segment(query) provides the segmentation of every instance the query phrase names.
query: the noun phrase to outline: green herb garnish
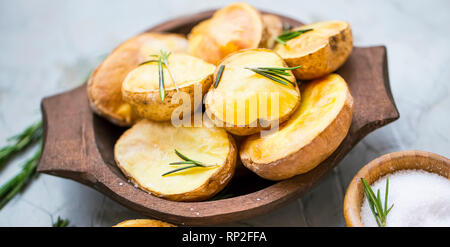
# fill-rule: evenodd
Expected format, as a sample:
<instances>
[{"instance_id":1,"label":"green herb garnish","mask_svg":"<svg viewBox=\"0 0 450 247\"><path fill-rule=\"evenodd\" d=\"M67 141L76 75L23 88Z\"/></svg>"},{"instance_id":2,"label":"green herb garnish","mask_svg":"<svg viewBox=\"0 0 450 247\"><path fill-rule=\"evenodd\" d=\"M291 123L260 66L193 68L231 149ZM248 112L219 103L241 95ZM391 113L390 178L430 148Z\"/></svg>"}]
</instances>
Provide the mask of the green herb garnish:
<instances>
[{"instance_id":1,"label":"green herb garnish","mask_svg":"<svg viewBox=\"0 0 450 247\"><path fill-rule=\"evenodd\" d=\"M303 30L289 31L285 32L278 36L275 40L280 43L284 45L286 45L286 42L292 39L297 37L302 34L314 30L312 29L301 29Z\"/></svg>"},{"instance_id":2,"label":"green herb garnish","mask_svg":"<svg viewBox=\"0 0 450 247\"><path fill-rule=\"evenodd\" d=\"M226 65L221 65L218 72L214 86L214 88L218 88L217 87L221 79L225 66Z\"/></svg>"},{"instance_id":3,"label":"green herb garnish","mask_svg":"<svg viewBox=\"0 0 450 247\"><path fill-rule=\"evenodd\" d=\"M191 165L175 169L170 171L163 174L161 175L164 176L180 171L192 168L199 167L204 167L202 168L215 166L217 165L207 165L201 162L193 160L182 154L177 150L176 149L174 150L178 157L179 157L184 161L174 162L173 162L168 165Z\"/></svg>"},{"instance_id":4,"label":"green herb garnish","mask_svg":"<svg viewBox=\"0 0 450 247\"><path fill-rule=\"evenodd\" d=\"M161 57L158 59L159 77L159 89L161 101L164 101L165 95L164 75L163 70L163 65Z\"/></svg>"},{"instance_id":5,"label":"green herb garnish","mask_svg":"<svg viewBox=\"0 0 450 247\"><path fill-rule=\"evenodd\" d=\"M42 121L40 120L26 128L23 132L19 134L9 138L8 141L10 142L14 141L15 142L0 149L0 168L2 168L12 155L22 150L34 141L40 139L42 135Z\"/></svg>"},{"instance_id":6,"label":"green herb garnish","mask_svg":"<svg viewBox=\"0 0 450 247\"><path fill-rule=\"evenodd\" d=\"M179 89L176 83L175 77L174 76L168 64L168 57L170 56L171 52L169 52L167 53L161 50L162 51L160 51L163 64L166 66L167 70L168 70L173 82L175 87L177 91L178 93L179 91Z\"/></svg>"},{"instance_id":7,"label":"green herb garnish","mask_svg":"<svg viewBox=\"0 0 450 247\"><path fill-rule=\"evenodd\" d=\"M161 101L164 101L165 96L165 92L164 77L163 64L167 69L171 77L177 92L179 92L179 89L177 85L173 74L168 64L168 58L171 54L171 52L166 52L162 50L160 50L160 55L150 55L151 57L155 57L158 59L154 59L146 61L140 64L139 65L139 66L150 63L154 62L158 62L159 80L159 88Z\"/></svg>"},{"instance_id":8,"label":"green herb garnish","mask_svg":"<svg viewBox=\"0 0 450 247\"><path fill-rule=\"evenodd\" d=\"M285 77L283 76L288 76L292 75L285 71L291 70L295 70L301 67L301 65L298 66L289 68L285 68L263 67L245 67L245 68L265 77L278 83L285 85L296 85L291 81Z\"/></svg>"},{"instance_id":9,"label":"green herb garnish","mask_svg":"<svg viewBox=\"0 0 450 247\"><path fill-rule=\"evenodd\" d=\"M9 158L15 153L17 153L23 150L35 141L39 142L39 146L35 154L24 163L22 170L18 174L2 185L0 187L0 209L4 207L13 197L21 192L31 179L35 177L36 171L41 154L42 146L42 135L43 131L42 124L42 120L39 120L25 129L23 132L15 136L9 138L8 141L15 141L15 143L0 149L0 168L5 165Z\"/></svg>"},{"instance_id":10,"label":"green herb garnish","mask_svg":"<svg viewBox=\"0 0 450 247\"><path fill-rule=\"evenodd\" d=\"M59 215L57 220L53 225L53 227L64 227L68 226L69 222L69 220L67 219L62 219Z\"/></svg>"},{"instance_id":11,"label":"green herb garnish","mask_svg":"<svg viewBox=\"0 0 450 247\"><path fill-rule=\"evenodd\" d=\"M12 178L0 187L0 209L4 207L13 197L19 193L33 176L37 167L41 152L41 146L35 154L31 159L27 160L19 174ZM42 139L42 121L40 120L26 128L23 132L15 136L9 138L8 141L15 141L15 143L4 147L0 149L0 168L4 166L11 156L16 153L23 150L33 142Z\"/></svg>"},{"instance_id":12,"label":"green herb garnish","mask_svg":"<svg viewBox=\"0 0 450 247\"><path fill-rule=\"evenodd\" d=\"M33 176L36 170L39 160L41 153L41 143L37 151L33 156L33 157L26 161L23 167L21 172L0 187L0 210L4 206L17 194L22 190L27 183Z\"/></svg>"},{"instance_id":13,"label":"green herb garnish","mask_svg":"<svg viewBox=\"0 0 450 247\"><path fill-rule=\"evenodd\" d=\"M371 211L374 216L378 226L381 227L385 227L386 225L386 219L388 214L391 210L393 208L394 204L393 203L389 209L388 206L388 196L389 180L387 177L386 183L385 200L384 205L384 209L381 200L380 192L379 188L377 191L377 195L375 197L375 194L370 186L367 181L363 178L361 178L361 180L363 184L365 192Z\"/></svg>"}]
</instances>

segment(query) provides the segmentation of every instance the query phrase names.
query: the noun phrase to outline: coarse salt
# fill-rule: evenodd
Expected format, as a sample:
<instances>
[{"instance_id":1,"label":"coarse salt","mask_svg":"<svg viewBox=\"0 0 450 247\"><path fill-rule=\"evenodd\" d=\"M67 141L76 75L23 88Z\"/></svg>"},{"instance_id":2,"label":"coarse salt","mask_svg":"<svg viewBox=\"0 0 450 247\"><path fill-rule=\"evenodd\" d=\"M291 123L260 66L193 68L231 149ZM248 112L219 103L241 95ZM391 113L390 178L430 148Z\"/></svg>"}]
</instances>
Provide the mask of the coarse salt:
<instances>
[{"instance_id":1,"label":"coarse salt","mask_svg":"<svg viewBox=\"0 0 450 247\"><path fill-rule=\"evenodd\" d=\"M383 208L384 206L386 178L389 177L388 204L389 208L393 203L394 206L387 216L386 221L386 226L403 226L407 227L416 226L421 226L450 227L450 180L442 176L421 170L403 170L385 176L376 181L371 186L376 195L379 188L382 201ZM364 226L378 226L371 211L366 197L364 197L361 212L361 219Z\"/></svg>"}]
</instances>

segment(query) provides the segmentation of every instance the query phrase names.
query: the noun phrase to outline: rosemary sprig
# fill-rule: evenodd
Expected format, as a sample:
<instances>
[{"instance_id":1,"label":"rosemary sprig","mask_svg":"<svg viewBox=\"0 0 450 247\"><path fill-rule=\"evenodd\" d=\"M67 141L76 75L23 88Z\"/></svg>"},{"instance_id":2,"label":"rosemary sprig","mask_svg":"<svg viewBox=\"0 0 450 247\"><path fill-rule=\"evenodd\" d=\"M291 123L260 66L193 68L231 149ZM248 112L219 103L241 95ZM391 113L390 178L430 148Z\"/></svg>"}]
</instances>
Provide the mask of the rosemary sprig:
<instances>
[{"instance_id":1,"label":"rosemary sprig","mask_svg":"<svg viewBox=\"0 0 450 247\"><path fill-rule=\"evenodd\" d=\"M389 184L389 180L387 177L386 183L385 200L384 205L384 209L381 200L380 192L379 188L377 191L377 195L375 197L375 194L370 186L367 181L363 178L361 178L361 180L363 184L365 192L371 211L374 216L378 226L381 227L385 227L386 225L386 219L388 214L391 210L393 208L394 204L393 203L389 209L388 206L388 196Z\"/></svg>"},{"instance_id":2,"label":"rosemary sprig","mask_svg":"<svg viewBox=\"0 0 450 247\"><path fill-rule=\"evenodd\" d=\"M288 85L296 85L291 81L285 77L283 76L290 76L290 74L286 71L290 70L294 70L299 68L302 66L300 65L298 66L289 68L285 68L279 67L280 68L270 67L245 67L245 68L265 77L276 82L287 86Z\"/></svg>"},{"instance_id":3,"label":"rosemary sprig","mask_svg":"<svg viewBox=\"0 0 450 247\"><path fill-rule=\"evenodd\" d=\"M312 29L304 29L300 30L290 31L285 32L278 36L275 40L280 43L284 45L286 45L286 42L292 39L297 37L302 34L314 30Z\"/></svg>"},{"instance_id":4,"label":"rosemary sprig","mask_svg":"<svg viewBox=\"0 0 450 247\"><path fill-rule=\"evenodd\" d=\"M163 66L161 56L158 60L159 76L159 89L161 101L164 101L165 95L164 75L163 70Z\"/></svg>"},{"instance_id":5,"label":"rosemary sprig","mask_svg":"<svg viewBox=\"0 0 450 247\"><path fill-rule=\"evenodd\" d=\"M0 169L11 156L14 153L18 152L22 150L29 145L34 141L39 141L39 146L35 154L30 159L26 161L21 171L14 177L5 183L0 187L0 209L4 207L10 200L22 190L35 175L39 160L41 155L42 145L42 120L39 120L25 129L23 132L15 136L9 138L8 141L16 140L16 143L12 145L4 147L0 150Z\"/></svg>"},{"instance_id":6,"label":"rosemary sprig","mask_svg":"<svg viewBox=\"0 0 450 247\"><path fill-rule=\"evenodd\" d=\"M151 57L155 57L158 59L153 59L142 62L144 63L139 64L139 66L150 63L154 62L158 62L159 80L159 88L161 101L164 101L165 95L164 73L163 68L163 64L167 69L171 77L177 92L179 92L179 89L176 83L175 78L168 64L168 58L171 54L171 52L166 52L162 50L160 50L160 55L150 55Z\"/></svg>"},{"instance_id":7,"label":"rosemary sprig","mask_svg":"<svg viewBox=\"0 0 450 247\"><path fill-rule=\"evenodd\" d=\"M0 209L4 207L15 195L19 193L33 176L36 170L41 154L41 144L39 144L39 147L35 154L28 160L26 162L23 167L21 172L0 187Z\"/></svg>"},{"instance_id":8,"label":"rosemary sprig","mask_svg":"<svg viewBox=\"0 0 450 247\"><path fill-rule=\"evenodd\" d=\"M160 51L160 58L162 59L162 63L166 66L167 70L168 70L173 82L175 87L177 91L178 93L179 91L179 89L176 83L175 78L168 64L168 57L170 56L171 52L168 52L168 53L161 50Z\"/></svg>"},{"instance_id":9,"label":"rosemary sprig","mask_svg":"<svg viewBox=\"0 0 450 247\"><path fill-rule=\"evenodd\" d=\"M22 150L34 141L40 139L42 135L42 122L43 121L39 120L28 127L21 133L17 135L13 136L7 140L11 142L14 141L14 143L5 146L0 149L0 168L2 168L6 163L12 155Z\"/></svg>"},{"instance_id":10,"label":"rosemary sprig","mask_svg":"<svg viewBox=\"0 0 450 247\"><path fill-rule=\"evenodd\" d=\"M168 165L183 165L190 164L190 166L187 166L175 169L170 171L163 174L161 175L164 176L180 171L188 169L197 167L201 167L205 168L206 167L211 167L216 165L207 165L201 162L193 160L182 154L177 150L175 148L174 152L175 150L176 155L182 159L184 161L174 162L173 162Z\"/></svg>"},{"instance_id":11,"label":"rosemary sprig","mask_svg":"<svg viewBox=\"0 0 450 247\"><path fill-rule=\"evenodd\" d=\"M223 72L225 68L225 65L221 65L218 72L214 86L214 88L218 88L217 87L221 79Z\"/></svg>"},{"instance_id":12,"label":"rosemary sprig","mask_svg":"<svg viewBox=\"0 0 450 247\"><path fill-rule=\"evenodd\" d=\"M59 216L58 216L57 220L53 225L53 227L64 227L68 226L69 222L69 220L67 219L63 219Z\"/></svg>"}]
</instances>

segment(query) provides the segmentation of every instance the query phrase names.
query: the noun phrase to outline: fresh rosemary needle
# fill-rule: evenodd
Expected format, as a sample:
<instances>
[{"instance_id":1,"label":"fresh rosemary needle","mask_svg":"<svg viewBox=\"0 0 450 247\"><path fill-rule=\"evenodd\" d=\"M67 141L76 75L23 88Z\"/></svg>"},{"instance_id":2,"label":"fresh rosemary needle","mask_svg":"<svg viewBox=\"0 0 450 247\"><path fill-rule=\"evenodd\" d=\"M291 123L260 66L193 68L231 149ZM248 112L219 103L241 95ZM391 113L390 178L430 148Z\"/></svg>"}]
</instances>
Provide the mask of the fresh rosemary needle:
<instances>
[{"instance_id":1,"label":"fresh rosemary needle","mask_svg":"<svg viewBox=\"0 0 450 247\"><path fill-rule=\"evenodd\" d=\"M221 79L223 72L225 68L225 65L221 65L220 67L215 81L214 88L218 88L217 87Z\"/></svg>"},{"instance_id":2,"label":"fresh rosemary needle","mask_svg":"<svg viewBox=\"0 0 450 247\"><path fill-rule=\"evenodd\" d=\"M298 66L289 68L277 67L246 67L244 68L250 70L255 73L265 77L271 80L284 85L296 85L291 81L287 78L284 76L288 76L292 75L285 71L291 70L295 70L301 67L301 65Z\"/></svg>"},{"instance_id":3,"label":"fresh rosemary needle","mask_svg":"<svg viewBox=\"0 0 450 247\"><path fill-rule=\"evenodd\" d=\"M159 76L159 89L161 101L164 101L165 95L164 75L163 70L163 66L161 56L158 60Z\"/></svg>"},{"instance_id":4,"label":"fresh rosemary needle","mask_svg":"<svg viewBox=\"0 0 450 247\"><path fill-rule=\"evenodd\" d=\"M154 62L158 62L159 82L159 89L161 101L164 101L165 95L164 73L163 68L163 64L167 69L171 77L177 92L179 92L179 89L177 85L173 74L169 66L168 62L168 58L171 54L171 52L166 52L162 50L160 50L160 55L149 55L152 57L156 57L157 59L148 60L143 62L144 63L139 64L139 66Z\"/></svg>"},{"instance_id":5,"label":"fresh rosemary needle","mask_svg":"<svg viewBox=\"0 0 450 247\"><path fill-rule=\"evenodd\" d=\"M174 152L175 150L176 155L182 159L184 161L174 162L170 163L169 165L190 165L184 167L178 168L162 174L162 176L165 176L174 173L184 170L197 167L203 167L203 168L215 166L217 165L207 165L201 162L193 160L182 154L177 150L175 148Z\"/></svg>"},{"instance_id":6,"label":"fresh rosemary needle","mask_svg":"<svg viewBox=\"0 0 450 247\"><path fill-rule=\"evenodd\" d=\"M304 29L300 30L290 31L285 32L278 36L275 40L280 43L284 45L286 45L286 42L292 39L297 37L302 34L314 30L312 29Z\"/></svg>"},{"instance_id":7,"label":"fresh rosemary needle","mask_svg":"<svg viewBox=\"0 0 450 247\"><path fill-rule=\"evenodd\" d=\"M36 170L41 154L41 144L39 144L39 147L35 154L28 160L26 162L23 167L21 172L0 187L0 209L4 207L15 195L19 193L33 176Z\"/></svg>"},{"instance_id":8,"label":"fresh rosemary needle","mask_svg":"<svg viewBox=\"0 0 450 247\"><path fill-rule=\"evenodd\" d=\"M394 205L393 203L388 209L388 196L389 184L389 180L387 177L386 183L385 200L384 205L384 209L381 200L380 191L378 188L376 196L375 194L370 186L367 181L363 178L361 178L362 183L363 183L365 194L369 204L371 211L374 216L378 226L380 227L384 227L386 226L386 222L387 216L393 207Z\"/></svg>"},{"instance_id":9,"label":"fresh rosemary needle","mask_svg":"<svg viewBox=\"0 0 450 247\"><path fill-rule=\"evenodd\" d=\"M166 66L167 70L168 70L173 82L175 87L177 91L178 93L179 91L179 89L176 83L175 77L174 76L169 66L168 62L168 58L171 54L171 52L165 52L162 50L160 50L160 56L162 60L162 63Z\"/></svg>"},{"instance_id":10,"label":"fresh rosemary needle","mask_svg":"<svg viewBox=\"0 0 450 247\"><path fill-rule=\"evenodd\" d=\"M62 219L59 215L57 219L57 221L51 226L56 227L64 227L68 226L69 222L69 220L67 219Z\"/></svg>"},{"instance_id":11,"label":"fresh rosemary needle","mask_svg":"<svg viewBox=\"0 0 450 247\"><path fill-rule=\"evenodd\" d=\"M11 137L7 140L10 142L14 141L14 143L3 147L0 150L0 168L2 168L6 163L12 155L22 150L34 141L40 139L42 135L42 122L43 121L39 120L25 129L23 132L17 135Z\"/></svg>"}]
</instances>

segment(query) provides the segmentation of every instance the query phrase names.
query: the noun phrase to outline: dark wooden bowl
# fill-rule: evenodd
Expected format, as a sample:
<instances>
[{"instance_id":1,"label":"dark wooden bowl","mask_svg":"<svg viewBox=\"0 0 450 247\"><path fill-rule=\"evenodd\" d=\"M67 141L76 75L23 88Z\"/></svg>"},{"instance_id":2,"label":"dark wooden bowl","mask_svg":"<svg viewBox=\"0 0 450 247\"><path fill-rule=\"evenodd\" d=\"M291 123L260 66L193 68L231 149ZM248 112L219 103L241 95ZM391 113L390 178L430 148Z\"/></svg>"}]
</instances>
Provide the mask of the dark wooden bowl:
<instances>
[{"instance_id":1,"label":"dark wooden bowl","mask_svg":"<svg viewBox=\"0 0 450 247\"><path fill-rule=\"evenodd\" d=\"M124 130L93 114L88 105L85 85L68 92L43 99L42 106L44 125L44 145L38 171L62 177L69 178L94 188L127 207L147 216L182 225L210 225L234 221L259 215L274 209L302 195L334 168L355 145L367 134L399 118L399 114L397 110L391 93L388 76L386 48L382 46L365 48L355 47L347 62L337 71L349 84L354 100L354 110L352 124L348 134L340 146L328 159L311 171L284 181L274 182L265 180L241 167L226 189L226 194L233 194L231 198L213 200L201 202L174 202L155 197L133 186L123 175L115 164L113 153L114 143ZM171 32L187 34L193 26L212 15L214 11L204 12L171 20L152 28L147 31ZM293 19L279 15L285 23L295 26L301 23Z\"/></svg>"}]
</instances>

